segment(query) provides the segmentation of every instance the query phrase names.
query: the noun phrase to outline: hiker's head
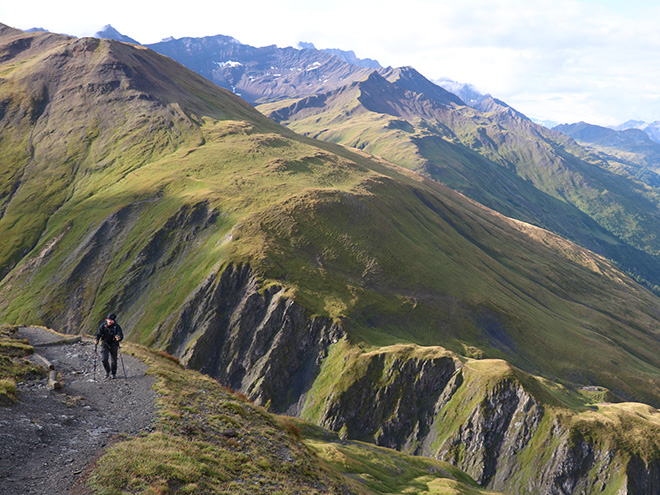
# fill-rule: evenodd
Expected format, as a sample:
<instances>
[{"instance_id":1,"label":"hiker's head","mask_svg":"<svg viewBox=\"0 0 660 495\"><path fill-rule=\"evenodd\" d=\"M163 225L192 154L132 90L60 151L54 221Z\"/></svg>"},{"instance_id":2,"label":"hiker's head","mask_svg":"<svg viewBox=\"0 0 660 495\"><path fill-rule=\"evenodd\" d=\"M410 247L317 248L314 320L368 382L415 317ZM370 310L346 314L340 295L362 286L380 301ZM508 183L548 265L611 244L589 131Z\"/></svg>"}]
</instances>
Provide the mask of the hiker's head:
<instances>
[{"instance_id":1,"label":"hiker's head","mask_svg":"<svg viewBox=\"0 0 660 495\"><path fill-rule=\"evenodd\" d=\"M114 323L116 319L116 315L114 313L110 313L106 318L106 322L109 324L110 324Z\"/></svg>"}]
</instances>

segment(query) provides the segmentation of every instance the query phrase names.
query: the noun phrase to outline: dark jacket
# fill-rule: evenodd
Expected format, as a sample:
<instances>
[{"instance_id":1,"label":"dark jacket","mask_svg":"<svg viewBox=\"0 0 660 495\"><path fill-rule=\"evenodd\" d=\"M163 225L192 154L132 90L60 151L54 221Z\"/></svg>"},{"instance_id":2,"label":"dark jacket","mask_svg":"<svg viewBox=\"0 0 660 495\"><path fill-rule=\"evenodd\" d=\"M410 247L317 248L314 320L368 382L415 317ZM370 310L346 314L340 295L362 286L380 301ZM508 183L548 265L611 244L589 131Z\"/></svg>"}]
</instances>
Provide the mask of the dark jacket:
<instances>
[{"instance_id":1,"label":"dark jacket","mask_svg":"<svg viewBox=\"0 0 660 495\"><path fill-rule=\"evenodd\" d=\"M106 321L100 325L100 326L96 333L96 340L104 343L109 345L117 343L123 339L123 333L120 325L116 322L109 326Z\"/></svg>"}]
</instances>

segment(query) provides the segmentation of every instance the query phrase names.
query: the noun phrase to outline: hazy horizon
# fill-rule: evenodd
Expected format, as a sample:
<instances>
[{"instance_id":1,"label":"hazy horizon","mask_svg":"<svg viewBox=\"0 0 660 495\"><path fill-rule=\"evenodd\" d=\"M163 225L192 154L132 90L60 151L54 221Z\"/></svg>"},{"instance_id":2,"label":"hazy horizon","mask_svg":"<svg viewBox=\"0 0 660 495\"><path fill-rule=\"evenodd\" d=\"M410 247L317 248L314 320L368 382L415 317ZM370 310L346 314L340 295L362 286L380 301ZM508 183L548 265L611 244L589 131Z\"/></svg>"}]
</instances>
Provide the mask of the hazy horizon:
<instances>
[{"instance_id":1,"label":"hazy horizon","mask_svg":"<svg viewBox=\"0 0 660 495\"><path fill-rule=\"evenodd\" d=\"M145 45L169 37L198 37L223 34L253 46L295 46L301 41L313 43L317 48L335 48L354 51L358 57L376 59L384 66L412 66L429 79L447 78L474 85L479 91L496 96L532 118L565 123L584 121L601 125L616 125L632 119L650 122L660 119L660 49L660 36L656 27L660 18L660 7L645 1L543 0L532 3L515 0L488 2L469 0L457 4L446 1L412 0L404 5L390 0L356 2L340 1L311 4L298 0L286 0L275 3L258 0L250 3L248 13L242 4L221 4L205 1L194 3L194 8L183 8L175 2L116 1L112 6L89 4L80 0L57 2L35 1L27 3L8 2L0 7L0 22L21 29L40 28L76 36L92 35L108 24Z\"/></svg>"}]
</instances>

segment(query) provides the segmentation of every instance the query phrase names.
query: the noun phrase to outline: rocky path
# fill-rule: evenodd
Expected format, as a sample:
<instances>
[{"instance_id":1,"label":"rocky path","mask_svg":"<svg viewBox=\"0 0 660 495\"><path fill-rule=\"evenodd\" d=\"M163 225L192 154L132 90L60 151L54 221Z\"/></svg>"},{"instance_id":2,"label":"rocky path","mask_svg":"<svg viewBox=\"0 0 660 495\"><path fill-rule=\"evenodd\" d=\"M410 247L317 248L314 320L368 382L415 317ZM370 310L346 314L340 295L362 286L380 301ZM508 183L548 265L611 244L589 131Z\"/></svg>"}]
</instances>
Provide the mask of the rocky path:
<instances>
[{"instance_id":1,"label":"rocky path","mask_svg":"<svg viewBox=\"0 0 660 495\"><path fill-rule=\"evenodd\" d=\"M95 457L119 434L134 434L149 429L154 420L155 393L152 389L154 378L145 374L146 364L122 352L127 378L125 378L120 359L117 379L106 381L99 351L95 382L94 375L94 342L87 340L65 343L62 335L34 327L23 327L19 333L30 341L36 352L52 363L58 372L63 388L57 391L48 390L47 379L23 383L18 386L19 403L8 407L0 407L0 495L88 493L78 481Z\"/></svg>"}]
</instances>

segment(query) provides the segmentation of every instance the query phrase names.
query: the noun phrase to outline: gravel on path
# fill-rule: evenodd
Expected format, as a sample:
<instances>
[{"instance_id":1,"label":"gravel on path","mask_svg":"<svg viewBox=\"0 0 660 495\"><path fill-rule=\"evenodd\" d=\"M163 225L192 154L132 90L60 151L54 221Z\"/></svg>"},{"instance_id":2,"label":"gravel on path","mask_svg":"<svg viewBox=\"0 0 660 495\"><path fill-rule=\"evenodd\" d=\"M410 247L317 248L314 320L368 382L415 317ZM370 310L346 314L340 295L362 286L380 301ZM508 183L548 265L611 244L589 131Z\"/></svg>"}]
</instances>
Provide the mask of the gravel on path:
<instances>
[{"instance_id":1,"label":"gravel on path","mask_svg":"<svg viewBox=\"0 0 660 495\"><path fill-rule=\"evenodd\" d=\"M126 375L119 359L117 379L106 379L100 356L100 345L96 357L94 341L87 339L78 340L38 327L23 327L18 330L20 336L29 340L36 352L53 364L63 385L61 391L48 390L48 378L17 384L19 403L6 407L0 407L0 495L37 494L59 495L70 494L75 487L76 493L85 493L85 488L75 484L91 463L116 436L122 434L134 435L142 431L150 431L154 422L156 394L152 387L156 379L146 373L147 365L135 358L121 351ZM96 359L96 374L93 368Z\"/></svg>"}]
</instances>

